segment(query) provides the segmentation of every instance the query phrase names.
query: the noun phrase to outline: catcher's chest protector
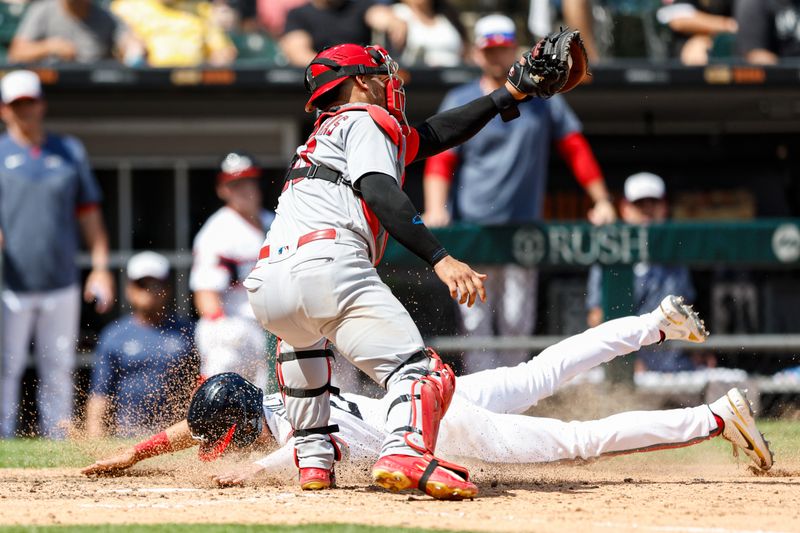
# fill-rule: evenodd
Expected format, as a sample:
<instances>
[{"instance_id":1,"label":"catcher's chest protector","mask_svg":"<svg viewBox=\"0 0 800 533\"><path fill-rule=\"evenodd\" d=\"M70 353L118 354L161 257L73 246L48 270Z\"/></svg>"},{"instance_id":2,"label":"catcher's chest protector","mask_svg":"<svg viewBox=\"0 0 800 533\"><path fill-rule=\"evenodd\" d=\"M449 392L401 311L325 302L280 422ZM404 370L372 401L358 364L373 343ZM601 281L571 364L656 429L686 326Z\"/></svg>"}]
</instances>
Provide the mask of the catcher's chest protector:
<instances>
[{"instance_id":1,"label":"catcher's chest protector","mask_svg":"<svg viewBox=\"0 0 800 533\"><path fill-rule=\"evenodd\" d=\"M415 159L419 145L419 138L416 130L405 125L401 125L387 110L380 106L368 104L344 105L333 111L322 113L315 123L314 130L306 142L306 146L312 146L316 144L315 136L320 135L329 135L340 123L341 118L344 113L353 111L360 112L367 112L370 117L397 148L398 160L403 170L400 177L400 186L403 186L405 178L405 166ZM380 262L385 251L389 236L376 216L363 200L359 198L361 206L374 241L374 251L373 264L377 266ZM306 160L307 164L311 166L311 162Z\"/></svg>"}]
</instances>

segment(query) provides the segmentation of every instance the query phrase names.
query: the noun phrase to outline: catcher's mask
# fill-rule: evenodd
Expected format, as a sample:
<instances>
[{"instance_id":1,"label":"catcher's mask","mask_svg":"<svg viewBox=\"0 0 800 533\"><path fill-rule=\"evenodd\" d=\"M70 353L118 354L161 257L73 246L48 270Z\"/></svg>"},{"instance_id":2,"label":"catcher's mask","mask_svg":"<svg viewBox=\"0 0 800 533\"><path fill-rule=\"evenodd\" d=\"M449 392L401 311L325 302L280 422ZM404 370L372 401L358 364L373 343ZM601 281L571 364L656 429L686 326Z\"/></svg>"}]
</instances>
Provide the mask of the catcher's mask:
<instances>
[{"instance_id":1,"label":"catcher's mask","mask_svg":"<svg viewBox=\"0 0 800 533\"><path fill-rule=\"evenodd\" d=\"M311 95L305 106L306 112L311 112L315 106L314 101L327 92L337 87L349 77L359 75L375 75L388 76L386 87L386 109L402 123L407 123L405 115L405 93L402 80L397 76L399 67L384 48L377 45L365 46L353 44L342 44L325 49L316 55L305 71L305 88Z\"/></svg>"},{"instance_id":2,"label":"catcher's mask","mask_svg":"<svg viewBox=\"0 0 800 533\"><path fill-rule=\"evenodd\" d=\"M228 153L220 162L217 180L217 184L224 184L241 179L256 178L261 178L261 170L252 156L244 152L237 151Z\"/></svg>"},{"instance_id":3,"label":"catcher's mask","mask_svg":"<svg viewBox=\"0 0 800 533\"><path fill-rule=\"evenodd\" d=\"M263 402L263 392L253 384L236 373L223 373L209 377L195 392L188 407L187 421L193 439L200 441L199 456L201 460L212 461L222 455L231 444L239 448L250 446L262 432Z\"/></svg>"}]
</instances>

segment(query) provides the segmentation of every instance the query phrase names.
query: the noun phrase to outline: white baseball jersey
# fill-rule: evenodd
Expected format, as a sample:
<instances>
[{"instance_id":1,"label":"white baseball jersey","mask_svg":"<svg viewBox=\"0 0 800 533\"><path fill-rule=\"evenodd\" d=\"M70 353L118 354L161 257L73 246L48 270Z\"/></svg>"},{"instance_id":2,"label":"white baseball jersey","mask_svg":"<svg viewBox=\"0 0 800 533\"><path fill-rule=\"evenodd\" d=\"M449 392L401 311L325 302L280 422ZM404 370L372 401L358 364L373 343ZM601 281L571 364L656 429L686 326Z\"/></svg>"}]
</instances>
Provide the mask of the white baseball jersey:
<instances>
[{"instance_id":1,"label":"white baseball jersey","mask_svg":"<svg viewBox=\"0 0 800 533\"><path fill-rule=\"evenodd\" d=\"M223 206L208 219L195 238L193 248L194 257L189 281L191 291L208 290L221 292L224 312L228 316L237 316L255 319L247 298L247 293L241 284L257 262L265 229L269 227L274 217L273 213L263 210L260 217L263 227L257 227L229 207Z\"/></svg>"},{"instance_id":2,"label":"white baseball jersey","mask_svg":"<svg viewBox=\"0 0 800 533\"><path fill-rule=\"evenodd\" d=\"M658 329L643 317L628 317L608 322L552 346L533 359L514 367L506 367L483 371L458 378L455 396L441 426L437 454L446 459L465 457L489 462L518 463L548 462L578 458L587 459L607 455L683 446L701 441L715 434L717 424L708 406L660 411L636 411L617 414L601 420L572 422L518 415L550 395L575 376L605 362L660 340ZM353 394L331 395L331 423L340 425L335 435L349 446L349 460L373 460L378 457L385 434L383 427L385 400L376 400ZM291 429L279 394L265 397L264 410L269 428L282 448L257 462L273 473L289 472L293 467Z\"/></svg>"}]
</instances>

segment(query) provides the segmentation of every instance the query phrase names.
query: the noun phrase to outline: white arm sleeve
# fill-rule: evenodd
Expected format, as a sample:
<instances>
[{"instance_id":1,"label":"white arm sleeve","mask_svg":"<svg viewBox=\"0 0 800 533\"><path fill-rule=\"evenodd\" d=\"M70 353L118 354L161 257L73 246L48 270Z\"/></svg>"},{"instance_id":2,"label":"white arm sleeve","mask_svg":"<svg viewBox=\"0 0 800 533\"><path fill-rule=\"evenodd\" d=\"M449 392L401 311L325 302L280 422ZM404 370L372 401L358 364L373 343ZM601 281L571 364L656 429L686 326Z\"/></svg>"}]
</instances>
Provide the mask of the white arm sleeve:
<instances>
[{"instance_id":1,"label":"white arm sleeve","mask_svg":"<svg viewBox=\"0 0 800 533\"><path fill-rule=\"evenodd\" d=\"M264 467L264 473L273 476L283 478L290 479L297 475L297 470L294 463L294 439L291 439L281 447L259 460L254 462Z\"/></svg>"}]
</instances>

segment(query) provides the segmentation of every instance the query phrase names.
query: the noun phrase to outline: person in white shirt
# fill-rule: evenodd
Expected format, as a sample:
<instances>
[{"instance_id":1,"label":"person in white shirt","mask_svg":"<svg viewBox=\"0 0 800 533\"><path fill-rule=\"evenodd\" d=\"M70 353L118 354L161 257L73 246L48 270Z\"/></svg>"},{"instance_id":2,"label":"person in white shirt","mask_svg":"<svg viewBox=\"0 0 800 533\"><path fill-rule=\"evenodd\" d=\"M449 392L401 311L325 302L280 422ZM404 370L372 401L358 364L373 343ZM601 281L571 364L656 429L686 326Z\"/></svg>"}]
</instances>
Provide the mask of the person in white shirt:
<instances>
[{"instance_id":1,"label":"person in white shirt","mask_svg":"<svg viewBox=\"0 0 800 533\"><path fill-rule=\"evenodd\" d=\"M264 234L274 218L275 214L262 208L262 196L259 186L261 171L249 155L234 152L227 155L222 161L217 179L217 194L225 204L208 219L195 238L193 248L194 257L190 278L190 284L199 318L195 340L201 359L201 375L208 376L223 372L236 372L263 388L267 380L267 341L264 331L256 320L247 298L247 293L241 283L256 264Z\"/></svg>"},{"instance_id":2,"label":"person in white shirt","mask_svg":"<svg viewBox=\"0 0 800 533\"><path fill-rule=\"evenodd\" d=\"M406 39L399 60L405 66L453 67L462 64L469 50L469 44L466 31L458 16L458 12L444 0L404 0L391 6L395 15L407 25Z\"/></svg>"}]
</instances>

